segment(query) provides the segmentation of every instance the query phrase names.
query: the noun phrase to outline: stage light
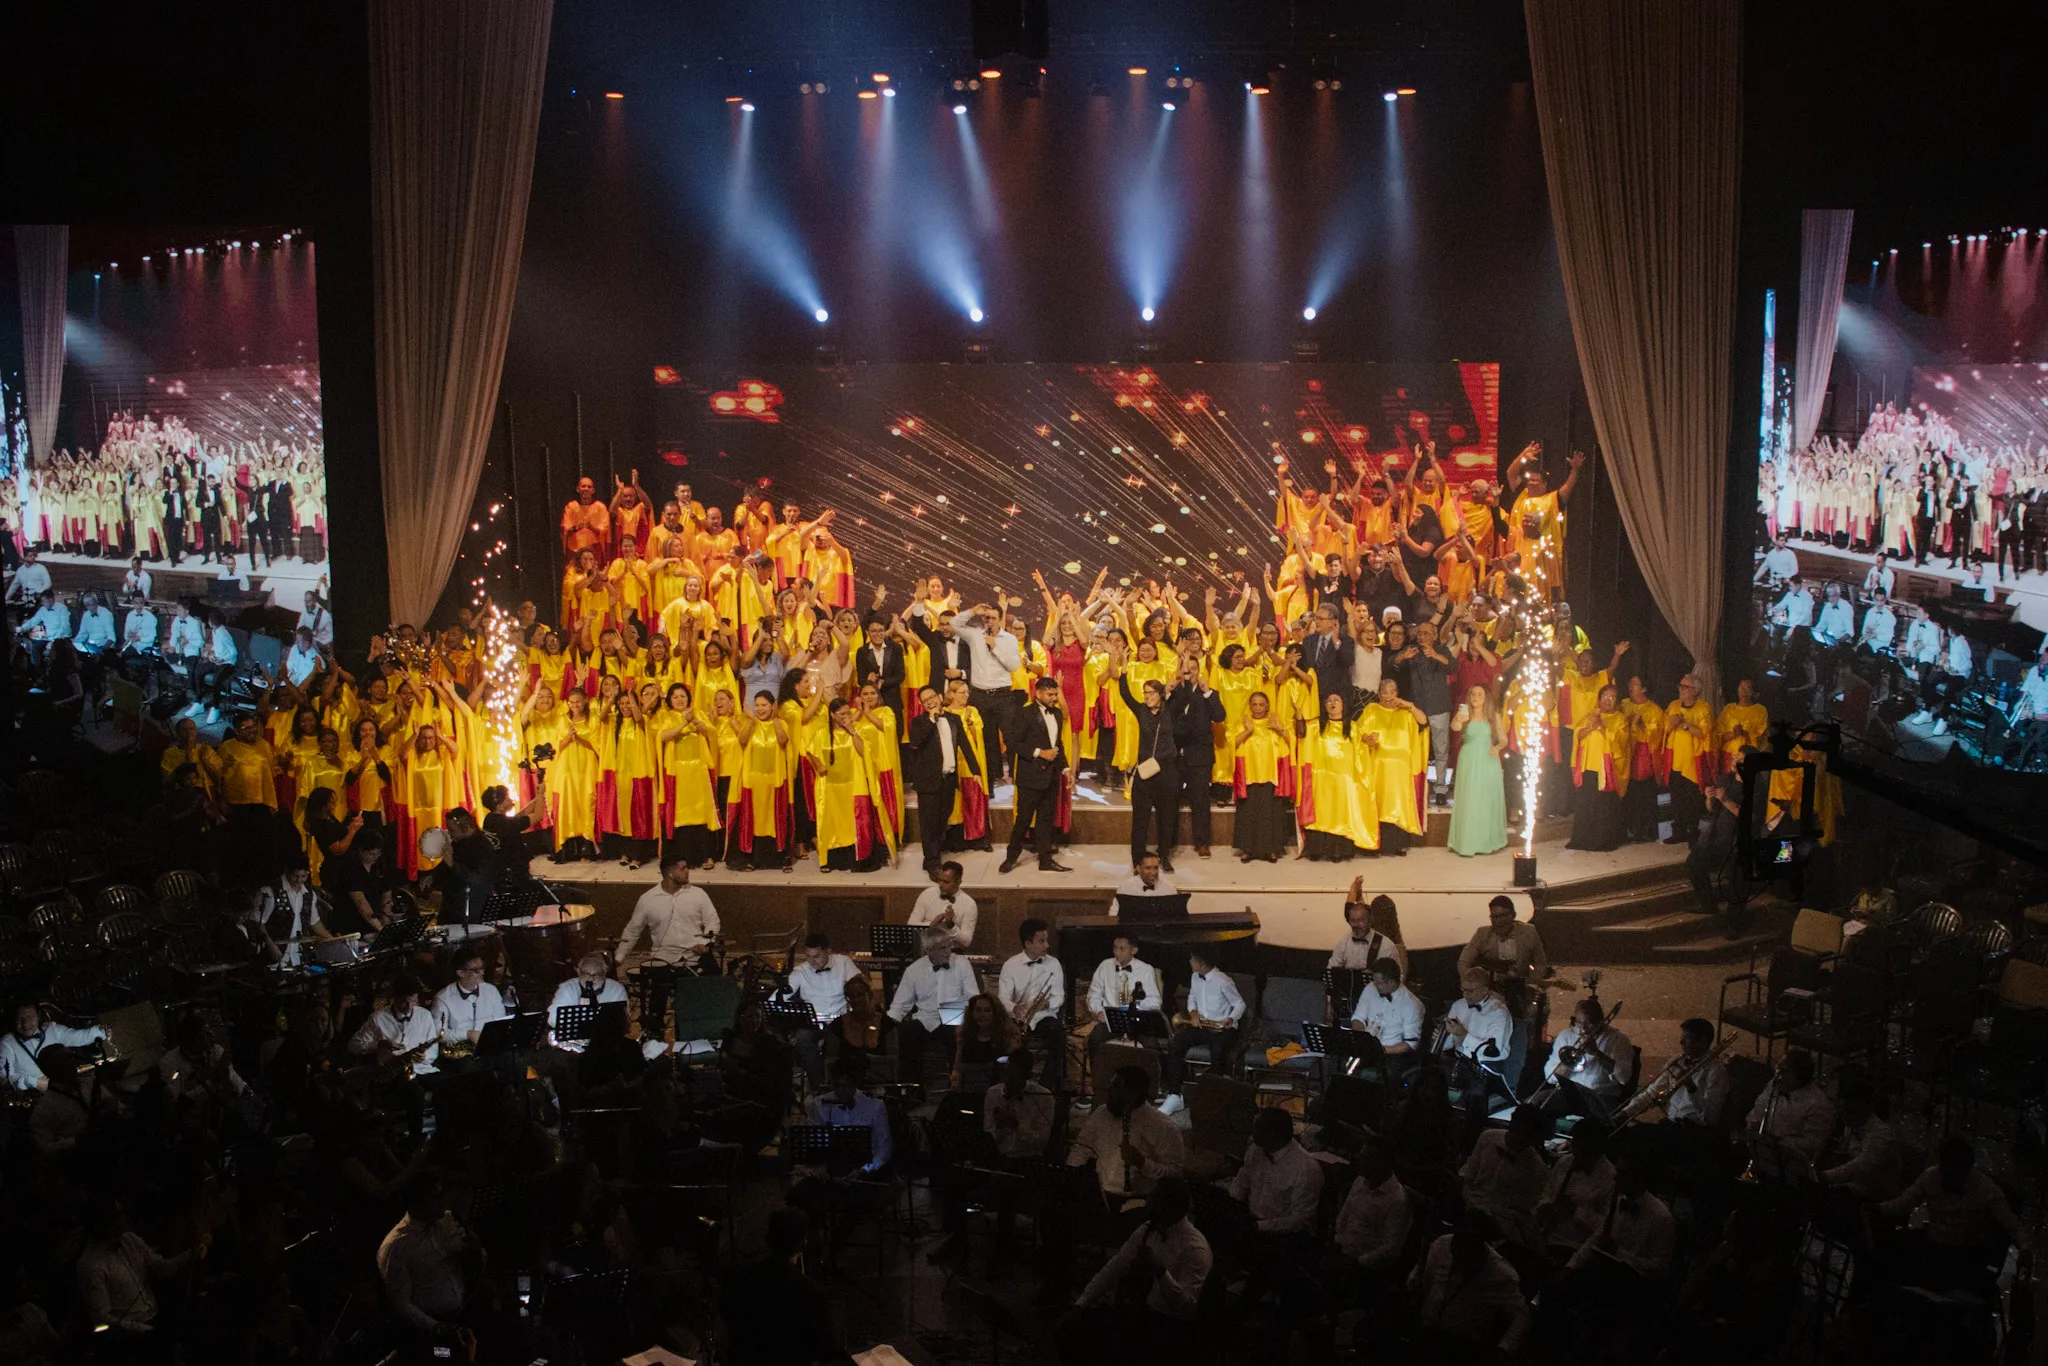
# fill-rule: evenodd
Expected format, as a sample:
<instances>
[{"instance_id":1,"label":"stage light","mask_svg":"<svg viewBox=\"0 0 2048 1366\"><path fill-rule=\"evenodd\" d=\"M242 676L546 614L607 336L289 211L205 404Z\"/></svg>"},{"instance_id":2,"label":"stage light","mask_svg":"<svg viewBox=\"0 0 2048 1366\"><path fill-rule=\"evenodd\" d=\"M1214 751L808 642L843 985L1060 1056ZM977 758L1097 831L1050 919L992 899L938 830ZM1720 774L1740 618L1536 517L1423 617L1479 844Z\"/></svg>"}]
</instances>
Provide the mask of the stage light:
<instances>
[{"instance_id":1,"label":"stage light","mask_svg":"<svg viewBox=\"0 0 2048 1366\"><path fill-rule=\"evenodd\" d=\"M1317 79L1314 83L1314 88L1319 91L1326 90L1329 82L1325 79Z\"/></svg>"},{"instance_id":2,"label":"stage light","mask_svg":"<svg viewBox=\"0 0 2048 1366\"><path fill-rule=\"evenodd\" d=\"M1148 74L1148 69L1141 66L1128 67L1128 75L1135 77L1142 77Z\"/></svg>"},{"instance_id":3,"label":"stage light","mask_svg":"<svg viewBox=\"0 0 2048 1366\"><path fill-rule=\"evenodd\" d=\"M1318 315L1318 311L1313 305L1302 308L1302 317L1305 322L1313 322Z\"/></svg>"},{"instance_id":4,"label":"stage light","mask_svg":"<svg viewBox=\"0 0 2048 1366\"><path fill-rule=\"evenodd\" d=\"M813 90L815 94L822 95L829 93L829 88L827 84L823 82L818 82L813 84Z\"/></svg>"},{"instance_id":5,"label":"stage light","mask_svg":"<svg viewBox=\"0 0 2048 1366\"><path fill-rule=\"evenodd\" d=\"M1888 254L1893 255L1898 254L1898 248L1890 248Z\"/></svg>"},{"instance_id":6,"label":"stage light","mask_svg":"<svg viewBox=\"0 0 2048 1366\"><path fill-rule=\"evenodd\" d=\"M1388 91L1383 94L1383 99L1387 102L1391 103L1396 101L1398 97L1397 93L1393 91Z\"/></svg>"},{"instance_id":7,"label":"stage light","mask_svg":"<svg viewBox=\"0 0 2048 1366\"><path fill-rule=\"evenodd\" d=\"M742 103L744 97L738 96L725 97L725 102L729 104L737 104Z\"/></svg>"},{"instance_id":8,"label":"stage light","mask_svg":"<svg viewBox=\"0 0 2048 1366\"><path fill-rule=\"evenodd\" d=\"M876 85L885 85L889 83L891 78L887 73L872 73L872 79Z\"/></svg>"},{"instance_id":9,"label":"stage light","mask_svg":"<svg viewBox=\"0 0 2048 1366\"><path fill-rule=\"evenodd\" d=\"M741 112L751 113L755 111L755 105L750 102L743 102L740 106Z\"/></svg>"},{"instance_id":10,"label":"stage light","mask_svg":"<svg viewBox=\"0 0 2048 1366\"><path fill-rule=\"evenodd\" d=\"M1342 90L1342 85L1341 80L1332 78L1329 83L1330 90L1334 92Z\"/></svg>"},{"instance_id":11,"label":"stage light","mask_svg":"<svg viewBox=\"0 0 2048 1366\"><path fill-rule=\"evenodd\" d=\"M872 100L877 98L876 92L872 90L862 90L857 93L857 98L864 100Z\"/></svg>"},{"instance_id":12,"label":"stage light","mask_svg":"<svg viewBox=\"0 0 2048 1366\"><path fill-rule=\"evenodd\" d=\"M1263 96L1270 93L1270 87L1264 86L1248 86L1248 88L1254 96Z\"/></svg>"},{"instance_id":13,"label":"stage light","mask_svg":"<svg viewBox=\"0 0 2048 1366\"><path fill-rule=\"evenodd\" d=\"M884 87L881 93L885 96L894 98L897 93L896 89L892 86L888 87Z\"/></svg>"},{"instance_id":14,"label":"stage light","mask_svg":"<svg viewBox=\"0 0 2048 1366\"><path fill-rule=\"evenodd\" d=\"M957 92L966 90L966 80L959 78L955 78L951 84L951 88Z\"/></svg>"},{"instance_id":15,"label":"stage light","mask_svg":"<svg viewBox=\"0 0 2048 1366\"><path fill-rule=\"evenodd\" d=\"M800 83L800 94L807 95L812 94L812 85L808 82Z\"/></svg>"},{"instance_id":16,"label":"stage light","mask_svg":"<svg viewBox=\"0 0 2048 1366\"><path fill-rule=\"evenodd\" d=\"M815 309L813 314L815 321L821 324L829 322L830 316L828 310L821 306Z\"/></svg>"},{"instance_id":17,"label":"stage light","mask_svg":"<svg viewBox=\"0 0 2048 1366\"><path fill-rule=\"evenodd\" d=\"M1002 73L996 69L985 69L979 72L980 79L990 80L998 79Z\"/></svg>"},{"instance_id":18,"label":"stage light","mask_svg":"<svg viewBox=\"0 0 2048 1366\"><path fill-rule=\"evenodd\" d=\"M1395 93L1398 96L1414 96L1417 92L1415 88L1411 87L1396 88Z\"/></svg>"},{"instance_id":19,"label":"stage light","mask_svg":"<svg viewBox=\"0 0 2048 1366\"><path fill-rule=\"evenodd\" d=\"M979 90L981 86L981 82L979 78L974 78L967 81L967 88L971 91L975 91Z\"/></svg>"},{"instance_id":20,"label":"stage light","mask_svg":"<svg viewBox=\"0 0 2048 1366\"><path fill-rule=\"evenodd\" d=\"M967 113L967 107L963 104L955 104L952 108L952 112L956 115L963 116Z\"/></svg>"},{"instance_id":21,"label":"stage light","mask_svg":"<svg viewBox=\"0 0 2048 1366\"><path fill-rule=\"evenodd\" d=\"M1179 84L1178 78L1170 75L1166 80L1166 84L1169 89L1177 88Z\"/></svg>"},{"instance_id":22,"label":"stage light","mask_svg":"<svg viewBox=\"0 0 2048 1366\"><path fill-rule=\"evenodd\" d=\"M978 307L974 307L969 310L968 315L971 322L978 324L982 323L985 318L984 311Z\"/></svg>"},{"instance_id":23,"label":"stage light","mask_svg":"<svg viewBox=\"0 0 2048 1366\"><path fill-rule=\"evenodd\" d=\"M1176 111L1176 105L1172 102L1163 102L1161 107L1166 112L1170 113Z\"/></svg>"},{"instance_id":24,"label":"stage light","mask_svg":"<svg viewBox=\"0 0 2048 1366\"><path fill-rule=\"evenodd\" d=\"M604 97L608 100L618 101L624 99L623 92L606 92Z\"/></svg>"},{"instance_id":25,"label":"stage light","mask_svg":"<svg viewBox=\"0 0 2048 1366\"><path fill-rule=\"evenodd\" d=\"M1931 242L1923 241L1922 248L1924 250L1931 248Z\"/></svg>"},{"instance_id":26,"label":"stage light","mask_svg":"<svg viewBox=\"0 0 2048 1366\"><path fill-rule=\"evenodd\" d=\"M1154 322L1156 315L1155 310L1150 306L1146 306L1141 309L1140 315L1143 322L1149 323Z\"/></svg>"}]
</instances>

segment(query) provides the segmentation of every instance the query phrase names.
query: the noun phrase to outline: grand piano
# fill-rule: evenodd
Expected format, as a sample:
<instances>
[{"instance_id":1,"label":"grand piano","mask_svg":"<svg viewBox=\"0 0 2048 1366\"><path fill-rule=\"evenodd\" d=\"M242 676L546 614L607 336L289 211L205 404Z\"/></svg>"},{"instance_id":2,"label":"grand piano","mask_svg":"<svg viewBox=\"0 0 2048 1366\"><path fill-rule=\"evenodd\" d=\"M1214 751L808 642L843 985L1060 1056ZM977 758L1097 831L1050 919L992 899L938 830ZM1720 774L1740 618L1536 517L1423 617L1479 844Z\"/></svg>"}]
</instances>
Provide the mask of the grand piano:
<instances>
[{"instance_id":1,"label":"grand piano","mask_svg":"<svg viewBox=\"0 0 2048 1366\"><path fill-rule=\"evenodd\" d=\"M1185 954L1190 945L1207 945L1216 956L1217 965L1229 971L1252 972L1259 930L1258 916L1248 910L1224 912L1198 912L1175 918L1157 920L1135 917L1128 921L1106 913L1059 913L1054 920L1054 952L1072 977L1088 978L1102 960L1111 956L1113 938L1126 924L1140 935L1140 956L1159 969L1167 983L1185 983L1189 971Z\"/></svg>"}]
</instances>

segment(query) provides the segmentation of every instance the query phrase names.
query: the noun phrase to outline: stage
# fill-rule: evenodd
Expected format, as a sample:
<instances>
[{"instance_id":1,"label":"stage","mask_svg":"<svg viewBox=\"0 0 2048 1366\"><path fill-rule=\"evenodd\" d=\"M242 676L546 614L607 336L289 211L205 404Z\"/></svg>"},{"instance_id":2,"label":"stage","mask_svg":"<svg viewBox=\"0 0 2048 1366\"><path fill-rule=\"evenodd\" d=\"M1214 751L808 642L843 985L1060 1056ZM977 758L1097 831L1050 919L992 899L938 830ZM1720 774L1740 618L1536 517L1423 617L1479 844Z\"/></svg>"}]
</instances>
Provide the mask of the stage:
<instances>
[{"instance_id":1,"label":"stage","mask_svg":"<svg viewBox=\"0 0 2048 1366\"><path fill-rule=\"evenodd\" d=\"M1969 583L1970 575L1962 567L1950 568L1944 559L1931 559L1927 564L1916 566L1909 560L1892 559L1888 562L1896 574L1895 599L1907 602L1953 598ZM1999 603L2012 603L2014 620L2036 630L2048 632L2048 573L2032 571L1997 582L1995 565L1985 563L1985 582L1996 590ZM1852 552L1819 542L1802 540L1791 543L1809 576L1860 585L1874 557L1867 553ZM1823 564L1834 567L1832 572L1815 575L1813 570Z\"/></svg>"},{"instance_id":2,"label":"stage","mask_svg":"<svg viewBox=\"0 0 2048 1366\"><path fill-rule=\"evenodd\" d=\"M176 569L165 561L144 559L144 567L153 577L151 602L169 603L184 599L205 600L219 591L215 585L232 584L238 592L268 595L268 604L297 614L302 608L305 592L322 588L321 581L331 569L327 561L309 562L288 555L253 571L224 576L220 564L201 563L196 556L187 555ZM51 571L52 585L67 598L87 590L100 590L113 600L130 566L127 556L97 557L70 553L40 552L40 562ZM238 567L248 559L246 555L236 556Z\"/></svg>"}]
</instances>

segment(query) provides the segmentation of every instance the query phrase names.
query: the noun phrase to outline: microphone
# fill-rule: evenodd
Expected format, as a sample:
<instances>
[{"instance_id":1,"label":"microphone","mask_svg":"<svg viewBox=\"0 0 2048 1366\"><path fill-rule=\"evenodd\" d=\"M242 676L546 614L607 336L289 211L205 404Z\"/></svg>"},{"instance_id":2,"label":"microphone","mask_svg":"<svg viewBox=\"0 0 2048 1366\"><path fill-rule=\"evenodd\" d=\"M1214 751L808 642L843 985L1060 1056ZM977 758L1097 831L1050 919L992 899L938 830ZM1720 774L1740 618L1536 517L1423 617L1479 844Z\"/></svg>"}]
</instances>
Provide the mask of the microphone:
<instances>
[{"instance_id":1,"label":"microphone","mask_svg":"<svg viewBox=\"0 0 2048 1366\"><path fill-rule=\"evenodd\" d=\"M1131 995L1131 1002L1134 1007L1144 1000L1146 995L1145 987L1142 980L1134 984Z\"/></svg>"}]
</instances>

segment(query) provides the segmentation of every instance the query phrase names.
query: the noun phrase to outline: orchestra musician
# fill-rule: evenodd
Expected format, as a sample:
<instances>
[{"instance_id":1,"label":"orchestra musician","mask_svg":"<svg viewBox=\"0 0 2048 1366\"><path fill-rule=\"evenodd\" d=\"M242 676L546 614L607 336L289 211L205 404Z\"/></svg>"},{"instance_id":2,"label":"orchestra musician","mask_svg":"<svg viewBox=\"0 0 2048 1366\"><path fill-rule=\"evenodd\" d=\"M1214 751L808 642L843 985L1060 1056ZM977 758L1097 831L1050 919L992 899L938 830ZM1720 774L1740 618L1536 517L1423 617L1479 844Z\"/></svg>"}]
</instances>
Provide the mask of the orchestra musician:
<instances>
[{"instance_id":1,"label":"orchestra musician","mask_svg":"<svg viewBox=\"0 0 2048 1366\"><path fill-rule=\"evenodd\" d=\"M1206 1047L1213 1062L1220 1063L1236 1048L1247 1004L1230 975L1214 966L1211 950L1199 944L1189 948L1190 977L1184 1022L1177 1021L1162 1061L1162 1082L1165 1095L1159 1108L1167 1116L1185 1109L1181 1091L1184 1079L1187 1053L1194 1047Z\"/></svg>"},{"instance_id":2,"label":"orchestra musician","mask_svg":"<svg viewBox=\"0 0 2048 1366\"><path fill-rule=\"evenodd\" d=\"M282 951L278 967L298 967L302 960L301 940L330 940L336 937L326 924L322 912L329 904L326 894L313 887L307 863L302 857L287 867L275 885L264 889L261 894L266 930Z\"/></svg>"},{"instance_id":3,"label":"orchestra musician","mask_svg":"<svg viewBox=\"0 0 2048 1366\"><path fill-rule=\"evenodd\" d=\"M392 983L386 1005L372 1012L349 1042L349 1051L356 1056L372 1058L377 1064L409 1063L413 1073L431 1073L436 1070L442 1028L434 1013L421 1007L422 987L411 976L401 976Z\"/></svg>"},{"instance_id":4,"label":"orchestra musician","mask_svg":"<svg viewBox=\"0 0 2048 1366\"><path fill-rule=\"evenodd\" d=\"M472 948L461 953L456 960L453 980L436 995L433 1009L440 1027L442 1053L462 1057L473 1050L486 1024L509 1016L498 987L485 980L485 955Z\"/></svg>"},{"instance_id":5,"label":"orchestra musician","mask_svg":"<svg viewBox=\"0 0 2048 1366\"><path fill-rule=\"evenodd\" d=\"M963 1018L968 1001L980 993L979 980L972 964L963 956L955 956L953 934L944 928L926 927L922 937L923 956L906 967L887 1015L907 1027L899 1032L899 1048L905 1080L921 1080L926 1050L936 1051L941 1058L950 1058L956 1049L958 1021Z\"/></svg>"},{"instance_id":6,"label":"orchestra musician","mask_svg":"<svg viewBox=\"0 0 2048 1366\"><path fill-rule=\"evenodd\" d=\"M1610 1018L1597 998L1588 996L1574 1007L1571 1025L1557 1035L1543 1075L1547 1085L1542 1107L1552 1114L1595 1114L1604 1117L1629 1094L1634 1078L1633 1044L1625 1034L1607 1022Z\"/></svg>"},{"instance_id":7,"label":"orchestra musician","mask_svg":"<svg viewBox=\"0 0 2048 1366\"><path fill-rule=\"evenodd\" d=\"M1639 1156L1623 1157L1615 1168L1613 1191L1597 1228L1568 1259L1564 1276L1544 1294L1584 1323L1599 1325L1606 1337L1643 1321L1661 1300L1675 1251L1676 1223L1668 1205L1648 1190L1649 1165Z\"/></svg>"},{"instance_id":8,"label":"orchestra musician","mask_svg":"<svg viewBox=\"0 0 2048 1366\"><path fill-rule=\"evenodd\" d=\"M962 889L964 870L961 864L953 859L938 863L934 883L921 891L908 918L908 924L941 928L950 930L955 947L964 952L971 947L978 916L976 900Z\"/></svg>"},{"instance_id":9,"label":"orchestra musician","mask_svg":"<svg viewBox=\"0 0 2048 1366\"><path fill-rule=\"evenodd\" d=\"M1064 1085L1066 1041L1061 1012L1067 996L1061 962L1049 955L1049 927L1042 919L1028 918L1019 925L1020 952L1006 960L999 974L997 998L1020 1032L1044 1052L1046 1062L1041 1074L1056 1090Z\"/></svg>"},{"instance_id":10,"label":"orchestra musician","mask_svg":"<svg viewBox=\"0 0 2048 1366\"><path fill-rule=\"evenodd\" d=\"M1349 928L1346 936L1338 941L1329 956L1328 967L1366 973L1382 957L1393 957L1406 975L1408 969L1407 952L1396 933L1389 933L1384 927L1390 922L1397 924L1395 902L1384 894L1376 896L1368 904L1363 898L1363 880L1361 876L1354 879L1347 894L1344 915Z\"/></svg>"},{"instance_id":11,"label":"orchestra musician","mask_svg":"<svg viewBox=\"0 0 2048 1366\"><path fill-rule=\"evenodd\" d=\"M1513 1022L1501 997L1492 989L1490 975L1477 967L1461 975L1461 996L1446 1011L1440 1048L1460 1060L1455 1066L1461 1071L1471 1073L1483 1083L1484 1074L1496 1074L1505 1063L1512 1040ZM1481 1086L1478 1103L1485 1104L1485 1086ZM1462 1085L1467 1080L1454 1075Z\"/></svg>"},{"instance_id":12,"label":"orchestra musician","mask_svg":"<svg viewBox=\"0 0 2048 1366\"><path fill-rule=\"evenodd\" d=\"M1540 935L1533 924L1518 920L1514 902L1506 895L1497 895L1488 903L1488 925L1476 931L1457 959L1460 976L1476 967L1487 971L1515 1023L1506 1065L1502 1070L1512 1085L1519 1085L1531 1040L1540 1040L1548 1003L1539 987L1553 980L1553 971Z\"/></svg>"},{"instance_id":13,"label":"orchestra musician","mask_svg":"<svg viewBox=\"0 0 2048 1366\"><path fill-rule=\"evenodd\" d=\"M1158 854L1147 852L1136 860L1133 873L1122 880L1116 888L1110 914L1121 914L1123 901L1127 898L1177 896L1177 888L1170 878L1164 875L1168 870Z\"/></svg>"},{"instance_id":14,"label":"orchestra musician","mask_svg":"<svg viewBox=\"0 0 2048 1366\"><path fill-rule=\"evenodd\" d=\"M628 998L624 984L608 976L609 960L602 952L585 953L578 961L576 975L558 985L550 1001L547 1021L551 1032L557 1027L559 1009L569 1006L593 1006L624 1005ZM564 1039L555 1037L554 1047L572 1052L583 1051L586 1041L581 1039Z\"/></svg>"},{"instance_id":15,"label":"orchestra musician","mask_svg":"<svg viewBox=\"0 0 2048 1366\"><path fill-rule=\"evenodd\" d=\"M81 1027L66 1026L45 1020L38 1003L24 999L14 1007L12 1032L0 1038L0 1085L20 1091L46 1090L47 1079L37 1060L45 1048L60 1045L70 1048L80 1048L108 1039L105 1029L97 1024Z\"/></svg>"},{"instance_id":16,"label":"orchestra musician","mask_svg":"<svg viewBox=\"0 0 2048 1366\"><path fill-rule=\"evenodd\" d=\"M789 1043L815 1088L823 1082L825 1030L848 1009L846 984L862 974L847 955L832 952L828 935L815 931L805 939L802 961L793 966L787 979L790 992L810 1006L818 1026L793 1030Z\"/></svg>"},{"instance_id":17,"label":"orchestra musician","mask_svg":"<svg viewBox=\"0 0 2048 1366\"><path fill-rule=\"evenodd\" d=\"M1186 1147L1180 1130L1162 1110L1146 1104L1150 1080L1144 1069L1130 1065L1115 1071L1101 1105L1091 1111L1066 1155L1067 1166L1079 1166L1093 1161L1098 1187L1112 1209L1119 1208L1126 1198L1152 1195L1160 1182L1183 1175Z\"/></svg>"},{"instance_id":18,"label":"orchestra musician","mask_svg":"<svg viewBox=\"0 0 2048 1366\"><path fill-rule=\"evenodd\" d=\"M1373 964L1369 986L1361 995L1350 1019L1349 1027L1374 1037L1387 1058L1401 1060L1389 1064L1391 1070L1406 1070L1415 1060L1413 1056L1421 1045L1425 1012L1421 1002L1403 983L1401 967L1393 958L1386 957Z\"/></svg>"},{"instance_id":19,"label":"orchestra musician","mask_svg":"<svg viewBox=\"0 0 2048 1366\"><path fill-rule=\"evenodd\" d=\"M1818 1179L1824 1187L1841 1188L1862 1202L1882 1202L1896 1197L1903 1187L1902 1150L1894 1129L1875 1110L1878 1089L1867 1068L1851 1061L1837 1071L1837 1104L1841 1121L1818 1164Z\"/></svg>"},{"instance_id":20,"label":"orchestra musician","mask_svg":"<svg viewBox=\"0 0 2048 1366\"><path fill-rule=\"evenodd\" d=\"M1112 940L1112 957L1102 961L1092 974L1086 1005L1095 1024L1085 1042L1092 1068L1100 1048L1112 1035L1105 1010L1113 1006L1150 1012L1157 1016L1164 1012L1164 996L1157 969L1137 957L1139 945L1135 931L1119 931Z\"/></svg>"},{"instance_id":21,"label":"orchestra musician","mask_svg":"<svg viewBox=\"0 0 2048 1366\"><path fill-rule=\"evenodd\" d=\"M1834 1129L1835 1114L1833 1105L1816 1081L1813 1055L1801 1049L1788 1049L1770 1082L1759 1095L1746 1120L1750 1133L1775 1139L1808 1162L1818 1161Z\"/></svg>"},{"instance_id":22,"label":"orchestra musician","mask_svg":"<svg viewBox=\"0 0 2048 1366\"><path fill-rule=\"evenodd\" d=\"M983 1160L1014 1178L1026 1177L1048 1149L1057 1108L1051 1091L1031 1078L1031 1058L1028 1050L1015 1049L1004 1059L1002 1076L983 1095L981 1129L990 1156ZM981 1185L984 1200L994 1203L997 1214L996 1248L991 1257L992 1266L1006 1257L1014 1228L1016 1210L1025 1186L1021 1178L976 1182L957 1170L949 1170L943 1182L945 1240L927 1256L934 1263L949 1261L957 1252L965 1229L970 1198Z\"/></svg>"},{"instance_id":23,"label":"orchestra musician","mask_svg":"<svg viewBox=\"0 0 2048 1366\"><path fill-rule=\"evenodd\" d=\"M656 967L697 969L703 955L720 933L721 923L713 902L702 888L691 885L689 860L677 849L666 849L659 855L660 881L640 896L615 948L615 960L622 966L645 934L648 946L643 962ZM666 1032L671 974L657 971L643 976L647 989L642 1018L643 1035L651 1038Z\"/></svg>"},{"instance_id":24,"label":"orchestra musician","mask_svg":"<svg viewBox=\"0 0 2048 1366\"><path fill-rule=\"evenodd\" d=\"M1196 1341L1195 1317L1214 1259L1208 1242L1189 1220L1190 1194L1185 1181L1177 1178L1161 1181L1146 1206L1144 1222L1091 1280L1077 1300L1075 1311L1056 1326L1055 1337L1062 1366L1121 1366L1139 1359L1175 1359L1184 1355Z\"/></svg>"}]
</instances>

